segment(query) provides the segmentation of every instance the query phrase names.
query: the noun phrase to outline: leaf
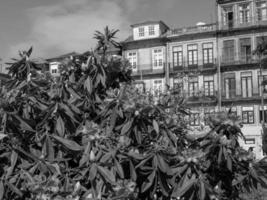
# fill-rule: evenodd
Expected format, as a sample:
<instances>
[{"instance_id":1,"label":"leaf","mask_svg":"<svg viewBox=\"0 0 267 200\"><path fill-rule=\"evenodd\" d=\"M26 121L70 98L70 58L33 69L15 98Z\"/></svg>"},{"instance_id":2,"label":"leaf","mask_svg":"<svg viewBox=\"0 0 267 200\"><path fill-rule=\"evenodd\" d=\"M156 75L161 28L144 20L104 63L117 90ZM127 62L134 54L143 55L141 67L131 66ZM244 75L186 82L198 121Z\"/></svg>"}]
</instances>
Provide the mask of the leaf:
<instances>
[{"instance_id":1,"label":"leaf","mask_svg":"<svg viewBox=\"0 0 267 200\"><path fill-rule=\"evenodd\" d=\"M132 180L135 181L136 181L137 177L136 172L134 166L130 160L130 175Z\"/></svg>"},{"instance_id":2,"label":"leaf","mask_svg":"<svg viewBox=\"0 0 267 200\"><path fill-rule=\"evenodd\" d=\"M0 140L4 139L4 138L8 136L0 132Z\"/></svg>"},{"instance_id":3,"label":"leaf","mask_svg":"<svg viewBox=\"0 0 267 200\"><path fill-rule=\"evenodd\" d=\"M23 195L22 193L16 186L9 182L7 182L7 185L10 189L11 190L15 193L20 197L24 196Z\"/></svg>"},{"instance_id":4,"label":"leaf","mask_svg":"<svg viewBox=\"0 0 267 200\"><path fill-rule=\"evenodd\" d=\"M117 160L118 159L114 159L115 165L116 168L119 175L121 179L124 179L124 172L121 165Z\"/></svg>"},{"instance_id":5,"label":"leaf","mask_svg":"<svg viewBox=\"0 0 267 200\"><path fill-rule=\"evenodd\" d=\"M7 170L6 178L8 178L13 172L15 166L17 162L18 156L17 152L13 151L12 152L10 160L11 158L11 165Z\"/></svg>"},{"instance_id":6,"label":"leaf","mask_svg":"<svg viewBox=\"0 0 267 200\"><path fill-rule=\"evenodd\" d=\"M63 137L65 132L65 126L63 121L60 115L57 120L56 127L56 129L58 133L61 137Z\"/></svg>"},{"instance_id":7,"label":"leaf","mask_svg":"<svg viewBox=\"0 0 267 200\"><path fill-rule=\"evenodd\" d=\"M97 167L97 168L100 174L104 177L106 181L112 184L116 183L115 182L115 177L113 173L107 169L104 168L100 166Z\"/></svg>"},{"instance_id":8,"label":"leaf","mask_svg":"<svg viewBox=\"0 0 267 200\"><path fill-rule=\"evenodd\" d=\"M149 189L153 183L153 181L155 177L155 171L153 171L148 177L146 181L142 184L141 191L143 193Z\"/></svg>"},{"instance_id":9,"label":"leaf","mask_svg":"<svg viewBox=\"0 0 267 200\"><path fill-rule=\"evenodd\" d=\"M91 144L89 141L85 149L81 159L79 163L79 165L80 167L89 160L89 156L91 148Z\"/></svg>"},{"instance_id":10,"label":"leaf","mask_svg":"<svg viewBox=\"0 0 267 200\"><path fill-rule=\"evenodd\" d=\"M84 85L90 95L92 92L92 81L90 77L88 76L84 84Z\"/></svg>"},{"instance_id":11,"label":"leaf","mask_svg":"<svg viewBox=\"0 0 267 200\"><path fill-rule=\"evenodd\" d=\"M4 185L2 181L0 181L0 200L3 200L4 195L5 191Z\"/></svg>"},{"instance_id":12,"label":"leaf","mask_svg":"<svg viewBox=\"0 0 267 200\"><path fill-rule=\"evenodd\" d=\"M205 186L203 182L204 181L200 181L200 187L199 192L200 190L200 194L199 197L200 195L200 200L205 200L206 195Z\"/></svg>"},{"instance_id":13,"label":"leaf","mask_svg":"<svg viewBox=\"0 0 267 200\"><path fill-rule=\"evenodd\" d=\"M54 154L55 156L53 144L49 136L48 135L46 141L46 145L47 153L46 151L47 155L48 161L52 162L54 159Z\"/></svg>"},{"instance_id":14,"label":"leaf","mask_svg":"<svg viewBox=\"0 0 267 200\"><path fill-rule=\"evenodd\" d=\"M20 123L20 127L24 130L32 132L35 132L29 124L23 119L19 116L17 115L13 115Z\"/></svg>"},{"instance_id":15,"label":"leaf","mask_svg":"<svg viewBox=\"0 0 267 200\"><path fill-rule=\"evenodd\" d=\"M121 135L123 135L127 133L130 129L132 125L133 121L134 120L131 120L127 122L123 127L121 131Z\"/></svg>"},{"instance_id":16,"label":"leaf","mask_svg":"<svg viewBox=\"0 0 267 200\"><path fill-rule=\"evenodd\" d=\"M155 121L157 120L153 120L153 127L157 134L159 133L159 126L157 122Z\"/></svg>"},{"instance_id":17,"label":"leaf","mask_svg":"<svg viewBox=\"0 0 267 200\"><path fill-rule=\"evenodd\" d=\"M163 173L167 173L169 171L168 168L169 168L167 163L166 163L161 155L157 154L158 165L161 170Z\"/></svg>"},{"instance_id":18,"label":"leaf","mask_svg":"<svg viewBox=\"0 0 267 200\"><path fill-rule=\"evenodd\" d=\"M232 171L232 161L229 155L227 157L227 167L229 171Z\"/></svg>"},{"instance_id":19,"label":"leaf","mask_svg":"<svg viewBox=\"0 0 267 200\"><path fill-rule=\"evenodd\" d=\"M192 177L190 180L186 181L184 181L183 185L180 187L176 187L173 192L172 195L172 197L182 197L185 193L189 191L192 186L196 183L196 181L195 177Z\"/></svg>"},{"instance_id":20,"label":"leaf","mask_svg":"<svg viewBox=\"0 0 267 200\"><path fill-rule=\"evenodd\" d=\"M83 149L83 147L78 144L74 141L70 140L57 136L53 136L53 138L57 140L57 141L61 143L66 147L71 150L76 151L82 151Z\"/></svg>"},{"instance_id":21,"label":"leaf","mask_svg":"<svg viewBox=\"0 0 267 200\"><path fill-rule=\"evenodd\" d=\"M91 181L95 179L97 172L97 165L94 163L93 163L90 169L89 174L89 180L91 180Z\"/></svg>"}]
</instances>

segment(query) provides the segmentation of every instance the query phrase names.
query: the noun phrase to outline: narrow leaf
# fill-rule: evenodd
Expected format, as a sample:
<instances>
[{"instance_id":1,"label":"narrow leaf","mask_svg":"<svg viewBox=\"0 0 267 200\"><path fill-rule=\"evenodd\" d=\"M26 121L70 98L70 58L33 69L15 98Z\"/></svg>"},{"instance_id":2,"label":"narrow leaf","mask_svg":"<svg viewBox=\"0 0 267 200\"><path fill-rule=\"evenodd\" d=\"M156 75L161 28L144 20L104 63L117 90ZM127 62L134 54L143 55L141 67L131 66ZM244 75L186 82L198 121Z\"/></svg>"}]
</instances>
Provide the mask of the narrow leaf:
<instances>
[{"instance_id":1,"label":"narrow leaf","mask_svg":"<svg viewBox=\"0 0 267 200\"><path fill-rule=\"evenodd\" d=\"M57 141L61 143L66 147L71 150L75 151L79 151L83 150L83 147L78 144L74 141L70 140L57 136L53 136L53 138L57 140Z\"/></svg>"},{"instance_id":2,"label":"narrow leaf","mask_svg":"<svg viewBox=\"0 0 267 200\"><path fill-rule=\"evenodd\" d=\"M104 178L106 181L112 184L116 183L115 182L115 177L113 173L107 169L104 168L100 166L97 167L97 168L99 172Z\"/></svg>"},{"instance_id":3,"label":"narrow leaf","mask_svg":"<svg viewBox=\"0 0 267 200\"><path fill-rule=\"evenodd\" d=\"M159 133L159 126L157 122L155 121L157 120L153 120L153 127L156 132Z\"/></svg>"}]
</instances>

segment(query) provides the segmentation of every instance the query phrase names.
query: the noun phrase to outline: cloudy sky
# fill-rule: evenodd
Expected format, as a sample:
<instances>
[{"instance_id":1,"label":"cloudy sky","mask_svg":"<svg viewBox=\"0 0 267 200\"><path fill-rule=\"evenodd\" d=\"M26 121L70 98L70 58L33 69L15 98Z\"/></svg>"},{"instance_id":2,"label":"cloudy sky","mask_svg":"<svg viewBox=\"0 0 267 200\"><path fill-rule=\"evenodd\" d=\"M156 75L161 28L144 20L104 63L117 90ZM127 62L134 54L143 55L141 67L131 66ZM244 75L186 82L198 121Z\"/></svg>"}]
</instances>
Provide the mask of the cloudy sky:
<instances>
[{"instance_id":1,"label":"cloudy sky","mask_svg":"<svg viewBox=\"0 0 267 200\"><path fill-rule=\"evenodd\" d=\"M149 20L162 20L172 28L187 26L191 26L200 21L207 22L215 21L215 0L0 0L0 57L7 61L7 58L16 57L18 50L28 49L31 45L34 47L34 57L42 57L46 58L63 54L73 51L81 52L93 48L95 44L93 37L94 30L103 30L104 26L108 25L111 29L119 29L120 31L117 36L119 41L125 39L131 33L130 26L132 24Z\"/></svg>"}]
</instances>

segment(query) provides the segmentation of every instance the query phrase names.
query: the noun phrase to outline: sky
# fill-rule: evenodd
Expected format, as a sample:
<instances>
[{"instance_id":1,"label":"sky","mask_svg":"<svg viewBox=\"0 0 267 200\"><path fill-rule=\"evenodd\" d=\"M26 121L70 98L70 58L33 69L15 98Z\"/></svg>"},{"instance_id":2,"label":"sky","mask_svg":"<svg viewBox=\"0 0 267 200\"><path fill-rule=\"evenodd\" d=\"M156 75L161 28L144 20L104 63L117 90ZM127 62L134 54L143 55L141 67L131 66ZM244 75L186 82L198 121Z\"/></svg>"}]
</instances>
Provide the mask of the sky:
<instances>
[{"instance_id":1,"label":"sky","mask_svg":"<svg viewBox=\"0 0 267 200\"><path fill-rule=\"evenodd\" d=\"M171 28L177 28L187 26L192 26L199 22L204 22L209 23L215 21L215 0L0 0L0 58L5 62L9 61L9 58L18 57L18 50L26 50L33 46L33 57L49 58L53 57L74 51L81 53L94 48L95 42L93 35L96 30L102 31L107 24L110 29L119 29L117 36L117 41L122 41L128 37L131 33L130 25L133 24L150 20L162 20Z\"/></svg>"}]
</instances>

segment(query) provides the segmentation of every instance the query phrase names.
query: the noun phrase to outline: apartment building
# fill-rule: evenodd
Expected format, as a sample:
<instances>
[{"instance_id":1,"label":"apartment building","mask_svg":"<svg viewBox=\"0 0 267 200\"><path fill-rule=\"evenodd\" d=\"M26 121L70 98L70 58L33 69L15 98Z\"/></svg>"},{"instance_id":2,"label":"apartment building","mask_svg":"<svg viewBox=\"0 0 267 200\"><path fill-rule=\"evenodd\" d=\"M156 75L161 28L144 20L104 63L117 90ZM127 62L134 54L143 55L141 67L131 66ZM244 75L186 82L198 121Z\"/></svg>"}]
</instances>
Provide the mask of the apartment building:
<instances>
[{"instance_id":1,"label":"apartment building","mask_svg":"<svg viewBox=\"0 0 267 200\"><path fill-rule=\"evenodd\" d=\"M132 35L127 40L123 42L123 54L129 61L132 65L133 75L137 85L140 89L153 92L155 94L165 90L167 86L179 90L187 100L187 104L191 109L191 113L189 122L191 126L196 128L206 126L206 119L209 114L222 110L226 110L230 108L240 117L244 125L242 130L246 137L245 141L240 141L244 148L252 147L258 159L263 156L261 145L262 138L261 127L262 116L261 95L267 98L264 91L262 95L262 80L267 80L267 71L263 63L261 71L258 57L252 53L255 48L263 39L267 39L267 1L251 0L237 0L233 1L225 0L217 0L217 22L211 24L199 23L195 26L180 28L169 28L163 21L149 21L142 23L132 25ZM264 108L265 117L264 121L267 122L267 105Z\"/></svg>"}]
</instances>

